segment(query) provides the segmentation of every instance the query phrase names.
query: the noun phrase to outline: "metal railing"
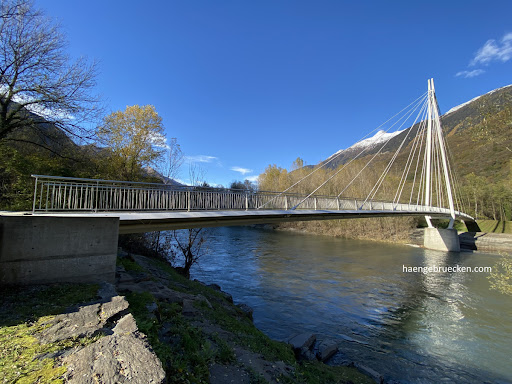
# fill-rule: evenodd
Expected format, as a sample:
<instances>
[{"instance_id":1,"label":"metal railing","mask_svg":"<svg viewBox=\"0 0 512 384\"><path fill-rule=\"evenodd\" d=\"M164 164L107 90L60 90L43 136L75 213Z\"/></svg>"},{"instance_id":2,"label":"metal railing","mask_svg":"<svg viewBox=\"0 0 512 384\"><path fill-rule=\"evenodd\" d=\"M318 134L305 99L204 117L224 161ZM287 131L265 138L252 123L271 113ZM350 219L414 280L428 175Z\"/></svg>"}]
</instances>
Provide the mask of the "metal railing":
<instances>
[{"instance_id":1,"label":"metal railing","mask_svg":"<svg viewBox=\"0 0 512 384\"><path fill-rule=\"evenodd\" d=\"M256 210L261 208L267 210L289 210L301 202L305 196L297 194L275 192L242 190L204 187L178 186L165 184L77 178L39 175L32 175L35 181L33 212L86 211L182 211L227 210ZM445 213L450 216L450 210L446 208L407 204L352 198L341 198L330 196L310 196L296 208L304 210L365 210L423 212L427 213ZM468 216L457 211L457 216Z\"/></svg>"}]
</instances>

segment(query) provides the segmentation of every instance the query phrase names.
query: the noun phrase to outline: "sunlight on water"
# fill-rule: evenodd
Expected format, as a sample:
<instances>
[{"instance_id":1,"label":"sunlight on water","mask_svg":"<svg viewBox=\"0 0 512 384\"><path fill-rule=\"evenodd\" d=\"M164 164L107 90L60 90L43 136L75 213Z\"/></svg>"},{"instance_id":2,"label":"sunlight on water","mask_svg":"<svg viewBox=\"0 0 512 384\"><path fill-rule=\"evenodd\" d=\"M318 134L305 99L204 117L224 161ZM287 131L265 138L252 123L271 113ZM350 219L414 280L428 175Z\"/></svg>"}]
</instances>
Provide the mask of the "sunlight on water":
<instances>
[{"instance_id":1,"label":"sunlight on water","mask_svg":"<svg viewBox=\"0 0 512 384\"><path fill-rule=\"evenodd\" d=\"M217 283L234 297L235 302L242 302L254 307L254 323L272 338L284 340L295 332L313 331L321 337L335 338L340 344L340 354L335 357L334 363L359 362L382 374L386 379L414 383L449 382L465 383L512 382L512 369L510 365L510 347L512 343L512 299L490 290L486 273L403 273L403 266L493 266L499 256L482 254L437 252L411 247L238 227L212 229L209 233L209 253L192 272L193 277L208 283Z\"/></svg>"}]
</instances>

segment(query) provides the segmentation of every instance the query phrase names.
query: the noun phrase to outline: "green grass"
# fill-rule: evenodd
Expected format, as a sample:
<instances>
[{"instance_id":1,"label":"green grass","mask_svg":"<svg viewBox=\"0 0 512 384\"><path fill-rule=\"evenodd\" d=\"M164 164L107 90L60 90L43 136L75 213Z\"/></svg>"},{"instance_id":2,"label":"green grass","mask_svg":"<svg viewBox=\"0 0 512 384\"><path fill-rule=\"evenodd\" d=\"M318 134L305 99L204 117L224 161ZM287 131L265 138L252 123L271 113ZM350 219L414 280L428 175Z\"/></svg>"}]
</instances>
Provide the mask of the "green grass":
<instances>
[{"instance_id":1,"label":"green grass","mask_svg":"<svg viewBox=\"0 0 512 384\"><path fill-rule=\"evenodd\" d=\"M117 260L117 264L122 266L124 267L126 271L143 272L144 272L144 268L134 261L127 258L122 257L118 257Z\"/></svg>"},{"instance_id":2,"label":"green grass","mask_svg":"<svg viewBox=\"0 0 512 384\"><path fill-rule=\"evenodd\" d=\"M231 336L222 338L217 334L206 334L190 324L188 319L182 316L182 308L181 304L158 301L150 293L132 293L127 295L131 311L135 318L140 331L146 334L155 352L162 362L170 384L209 383L209 367L212 363L225 364L236 364L236 357L233 346L238 345L262 356L269 361L282 361L295 368L291 377L281 376L278 381L285 383L339 384L350 382L357 384L375 383L354 368L346 367L331 367L319 362L309 363L297 363L291 346L273 340L257 329L241 310L227 301L226 297L221 293L197 282L191 281L176 272L169 264L157 259L151 259L151 263L160 270L167 273L170 281L169 287L173 289L191 294L202 294L210 303L212 308L202 300L194 303L204 318L228 332ZM262 376L250 370L251 383L266 383ZM170 340L162 340L161 330L165 324L170 325ZM158 307L158 317L149 313L146 306L156 301Z\"/></svg>"},{"instance_id":3,"label":"green grass","mask_svg":"<svg viewBox=\"0 0 512 384\"><path fill-rule=\"evenodd\" d=\"M512 221L485 220L478 220L477 222L482 232L512 234Z\"/></svg>"},{"instance_id":4,"label":"green grass","mask_svg":"<svg viewBox=\"0 0 512 384\"><path fill-rule=\"evenodd\" d=\"M139 330L147 336L152 347L162 363L170 383L184 384L193 383L208 383L209 375L209 363L214 359L214 353L210 345L200 330L191 326L183 317L181 313L182 308L179 304L159 302L149 293L130 293L126 297L130 305L131 311L136 320ZM159 332L165 323L171 324L171 342L162 341ZM159 320L149 312L146 306L156 301L158 307Z\"/></svg>"},{"instance_id":5,"label":"green grass","mask_svg":"<svg viewBox=\"0 0 512 384\"><path fill-rule=\"evenodd\" d=\"M48 322L56 315L73 305L94 299L98 289L98 285L81 285L61 284L48 286L27 287L14 289L3 289L0 293L0 304L2 308L0 315L0 376L4 383L62 383L62 376L66 371L66 367L57 365L53 358L43 356L65 349L80 345L86 345L97 340L97 337L91 338L75 338L49 344L40 344L34 335L49 326Z\"/></svg>"}]
</instances>

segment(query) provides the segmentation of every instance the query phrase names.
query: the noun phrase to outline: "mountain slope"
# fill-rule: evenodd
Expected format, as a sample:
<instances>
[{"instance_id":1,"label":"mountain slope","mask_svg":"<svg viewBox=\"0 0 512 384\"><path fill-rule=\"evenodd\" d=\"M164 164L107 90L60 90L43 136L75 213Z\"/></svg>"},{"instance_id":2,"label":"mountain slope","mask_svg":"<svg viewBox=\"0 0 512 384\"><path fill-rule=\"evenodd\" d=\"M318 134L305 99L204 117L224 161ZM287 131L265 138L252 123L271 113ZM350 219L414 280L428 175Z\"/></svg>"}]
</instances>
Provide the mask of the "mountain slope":
<instances>
[{"instance_id":1,"label":"mountain slope","mask_svg":"<svg viewBox=\"0 0 512 384\"><path fill-rule=\"evenodd\" d=\"M512 84L492 91L451 109L441 117L443 128L456 170L459 176L464 176L472 172L490 179L502 180L510 177L512 150ZM348 148L337 152L319 164L329 162L325 167L333 169L347 162L366 148L361 158L372 156L380 150L380 153L393 153L406 137L406 146L409 145L419 126L417 124L405 130L395 133L383 134L379 132L373 137L360 142ZM381 149L384 139L389 140L385 147Z\"/></svg>"}]
</instances>

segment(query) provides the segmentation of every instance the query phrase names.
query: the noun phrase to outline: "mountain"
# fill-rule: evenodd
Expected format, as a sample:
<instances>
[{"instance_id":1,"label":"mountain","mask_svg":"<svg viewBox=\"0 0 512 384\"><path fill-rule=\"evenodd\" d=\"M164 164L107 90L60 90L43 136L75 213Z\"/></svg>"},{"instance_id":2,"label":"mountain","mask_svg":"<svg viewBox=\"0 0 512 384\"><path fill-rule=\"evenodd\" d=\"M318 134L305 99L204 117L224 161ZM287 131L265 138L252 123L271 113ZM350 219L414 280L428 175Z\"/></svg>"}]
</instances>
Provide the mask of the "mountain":
<instances>
[{"instance_id":1,"label":"mountain","mask_svg":"<svg viewBox=\"0 0 512 384\"><path fill-rule=\"evenodd\" d=\"M496 89L453 108L441 116L441 120L447 143L451 151L452 159L459 176L464 176L472 172L478 175L486 177L491 181L510 178L512 162L512 84L504 87ZM327 168L335 169L352 159L365 149L359 158L366 158L381 152L384 161L387 153L390 157L405 139L405 146L409 145L420 125L417 124L404 130L391 133L379 131L374 136L361 141L346 149L339 150L321 163ZM387 141L386 146L381 147Z\"/></svg>"}]
</instances>

